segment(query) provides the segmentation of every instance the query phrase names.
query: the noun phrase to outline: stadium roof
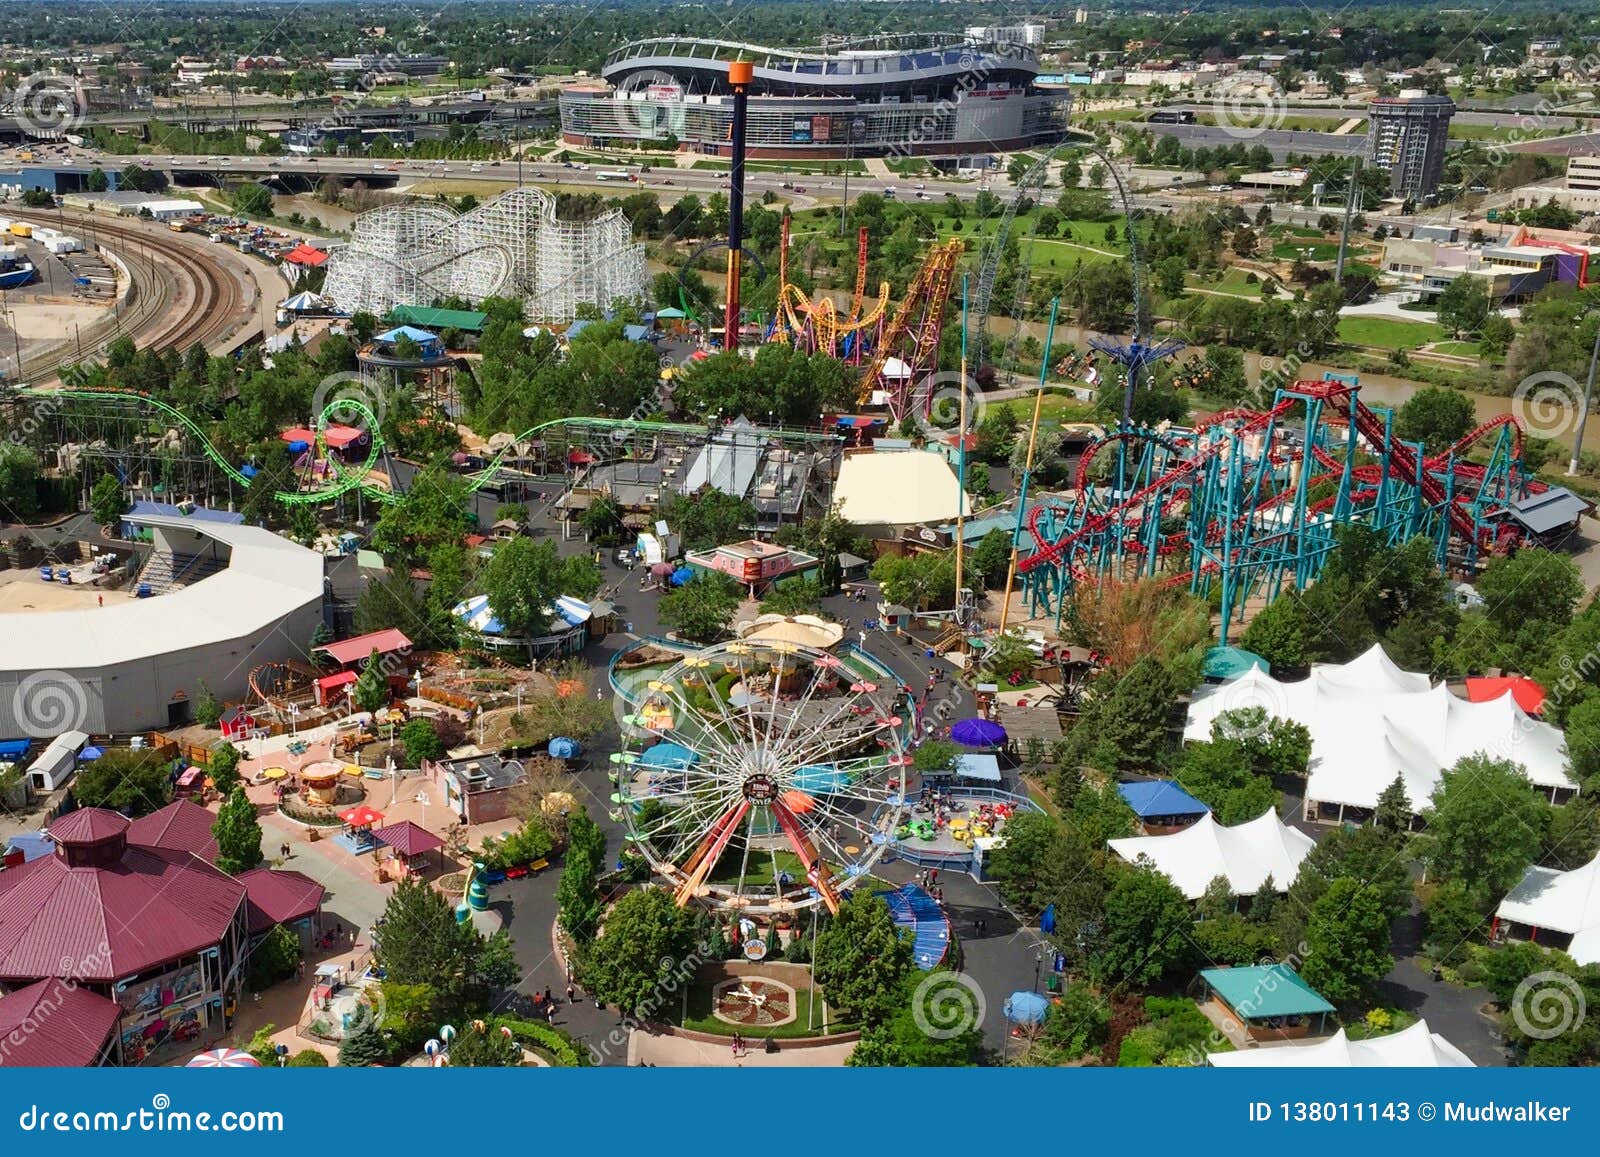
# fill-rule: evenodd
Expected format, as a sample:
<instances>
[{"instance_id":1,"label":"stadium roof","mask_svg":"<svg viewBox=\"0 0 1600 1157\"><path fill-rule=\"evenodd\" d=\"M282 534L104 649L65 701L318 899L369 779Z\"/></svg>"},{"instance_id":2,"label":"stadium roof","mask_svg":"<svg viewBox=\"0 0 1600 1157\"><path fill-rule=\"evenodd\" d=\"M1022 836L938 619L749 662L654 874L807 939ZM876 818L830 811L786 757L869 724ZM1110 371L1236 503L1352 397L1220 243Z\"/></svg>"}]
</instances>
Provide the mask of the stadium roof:
<instances>
[{"instance_id":1,"label":"stadium roof","mask_svg":"<svg viewBox=\"0 0 1600 1157\"><path fill-rule=\"evenodd\" d=\"M1270 809L1254 820L1231 827L1220 826L1209 811L1189 828L1167 835L1133 837L1108 841L1110 848L1130 864L1147 855L1156 869L1168 875L1189 900L1200 899L1213 879L1224 876L1235 896L1253 894L1269 876L1278 892L1286 891L1296 878L1302 862L1316 844L1309 836L1284 824L1275 811Z\"/></svg>"},{"instance_id":2,"label":"stadium roof","mask_svg":"<svg viewBox=\"0 0 1600 1157\"><path fill-rule=\"evenodd\" d=\"M1600 856L1584 865L1566 872L1538 866L1530 867L1521 881L1509 892L1495 912L1498 919L1573 935L1567 953L1580 965L1600 963Z\"/></svg>"},{"instance_id":3,"label":"stadium roof","mask_svg":"<svg viewBox=\"0 0 1600 1157\"><path fill-rule=\"evenodd\" d=\"M1372 808L1386 787L1399 776L1414 807L1430 799L1444 769L1477 752L1508 753L1537 787L1572 789L1564 738L1559 730L1527 715L1508 690L1494 701L1475 703L1456 697L1443 684L1430 688L1427 675L1401 671L1377 645L1349 664L1315 664L1306 680L1281 682L1255 668L1230 681L1198 689L1189 704L1185 740L1209 740L1213 721L1230 710L1255 707L1274 717L1300 722L1308 728L1313 740L1306 796L1309 801Z\"/></svg>"},{"instance_id":4,"label":"stadium roof","mask_svg":"<svg viewBox=\"0 0 1600 1157\"><path fill-rule=\"evenodd\" d=\"M1415 1068L1476 1067L1470 1059L1441 1035L1430 1031L1424 1019L1406 1029L1384 1036L1351 1041L1342 1028L1332 1037L1312 1044L1260 1048L1209 1054L1208 1061L1215 1067Z\"/></svg>"},{"instance_id":5,"label":"stadium roof","mask_svg":"<svg viewBox=\"0 0 1600 1157\"><path fill-rule=\"evenodd\" d=\"M179 528L199 533L231 548L228 567L179 590L145 599L109 599L104 607L4 615L5 646L0 651L0 669L25 671L94 668L245 638L263 627L282 621L308 603L321 600L323 588L323 557L263 528L148 514L137 519L142 526Z\"/></svg>"}]
</instances>

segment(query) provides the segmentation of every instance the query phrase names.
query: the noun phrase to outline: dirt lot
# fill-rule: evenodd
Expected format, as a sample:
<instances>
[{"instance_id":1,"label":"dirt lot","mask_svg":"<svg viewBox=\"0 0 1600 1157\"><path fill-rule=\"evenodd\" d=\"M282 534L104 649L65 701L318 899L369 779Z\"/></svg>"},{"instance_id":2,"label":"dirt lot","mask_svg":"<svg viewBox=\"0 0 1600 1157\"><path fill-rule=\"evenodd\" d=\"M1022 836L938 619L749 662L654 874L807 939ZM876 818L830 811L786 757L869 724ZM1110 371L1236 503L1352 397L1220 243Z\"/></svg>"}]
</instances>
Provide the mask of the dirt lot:
<instances>
[{"instance_id":1,"label":"dirt lot","mask_svg":"<svg viewBox=\"0 0 1600 1157\"><path fill-rule=\"evenodd\" d=\"M98 606L99 596L104 595L108 605L131 598L127 591L108 591L88 586L70 586L55 582L47 583L41 580L36 568L6 570L0 573L0 613L74 610Z\"/></svg>"}]
</instances>

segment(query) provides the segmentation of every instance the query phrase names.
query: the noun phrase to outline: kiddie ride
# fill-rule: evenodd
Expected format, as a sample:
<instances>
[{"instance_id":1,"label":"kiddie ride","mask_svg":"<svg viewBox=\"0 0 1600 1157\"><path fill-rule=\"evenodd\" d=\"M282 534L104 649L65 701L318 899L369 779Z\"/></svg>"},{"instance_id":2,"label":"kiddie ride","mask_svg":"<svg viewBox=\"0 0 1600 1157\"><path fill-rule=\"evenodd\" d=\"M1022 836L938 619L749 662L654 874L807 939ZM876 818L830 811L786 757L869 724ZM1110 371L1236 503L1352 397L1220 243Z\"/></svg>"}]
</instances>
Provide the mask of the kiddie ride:
<instances>
[{"instance_id":1,"label":"kiddie ride","mask_svg":"<svg viewBox=\"0 0 1600 1157\"><path fill-rule=\"evenodd\" d=\"M1223 640L1247 598L1275 599L1284 588L1302 589L1320 574L1341 525L1360 521L1394 545L1421 535L1431 539L1438 567L1472 574L1485 556L1507 551L1520 540L1520 528L1509 516L1511 503L1548 489L1522 467L1522 427L1507 414L1485 423L1440 454L1426 456L1420 443L1404 442L1393 433L1393 412L1362 405L1356 381L1299 380L1277 390L1270 409L1219 412L1196 430L1122 428L1093 443L1081 458L1070 498L1044 500L1023 523L1032 544L1017 562L1031 614L1063 616L1076 583L1162 578L1204 597L1219 596Z\"/></svg>"}]
</instances>

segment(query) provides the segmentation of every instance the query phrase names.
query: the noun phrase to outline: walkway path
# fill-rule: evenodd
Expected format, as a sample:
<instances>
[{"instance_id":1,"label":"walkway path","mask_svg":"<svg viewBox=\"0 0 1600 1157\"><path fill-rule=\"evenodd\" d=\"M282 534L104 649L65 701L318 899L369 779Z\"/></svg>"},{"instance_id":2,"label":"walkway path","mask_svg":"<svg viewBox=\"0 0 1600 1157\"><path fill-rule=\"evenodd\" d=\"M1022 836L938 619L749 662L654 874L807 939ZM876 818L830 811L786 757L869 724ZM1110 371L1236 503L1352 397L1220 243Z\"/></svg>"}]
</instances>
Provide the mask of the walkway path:
<instances>
[{"instance_id":1,"label":"walkway path","mask_svg":"<svg viewBox=\"0 0 1600 1157\"><path fill-rule=\"evenodd\" d=\"M769 1053L757 1047L748 1049L737 1058L732 1054L731 1042L712 1044L664 1034L657 1035L640 1031L633 1034L628 1047L627 1062L628 1066L769 1068L788 1067L838 1067L844 1064L855 1047L855 1041L798 1049L782 1049Z\"/></svg>"}]
</instances>

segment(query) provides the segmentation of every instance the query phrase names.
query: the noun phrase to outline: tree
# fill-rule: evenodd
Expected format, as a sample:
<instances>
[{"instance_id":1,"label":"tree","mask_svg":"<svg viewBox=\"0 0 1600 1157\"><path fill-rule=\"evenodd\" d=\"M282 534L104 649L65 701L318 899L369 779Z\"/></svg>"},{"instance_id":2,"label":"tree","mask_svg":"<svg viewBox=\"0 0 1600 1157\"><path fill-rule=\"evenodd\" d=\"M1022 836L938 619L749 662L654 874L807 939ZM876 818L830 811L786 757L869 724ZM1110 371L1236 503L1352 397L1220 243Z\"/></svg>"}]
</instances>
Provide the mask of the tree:
<instances>
[{"instance_id":1,"label":"tree","mask_svg":"<svg viewBox=\"0 0 1600 1157\"><path fill-rule=\"evenodd\" d=\"M25 522L38 512L38 482L41 476L40 459L29 447L16 442L0 442L0 513L4 520Z\"/></svg>"},{"instance_id":2,"label":"tree","mask_svg":"<svg viewBox=\"0 0 1600 1157\"><path fill-rule=\"evenodd\" d=\"M72 785L72 796L81 807L103 807L137 817L159 809L170 800L170 782L166 763L154 751L114 748L105 751L99 759L80 766Z\"/></svg>"},{"instance_id":3,"label":"tree","mask_svg":"<svg viewBox=\"0 0 1600 1157\"><path fill-rule=\"evenodd\" d=\"M449 902L426 882L414 878L401 881L387 901L377 935L376 952L388 980L401 985L429 985L439 994L439 1013L447 1016L471 1008L483 1007L495 990L513 987L521 975L510 952L510 943L503 930L486 940L468 924L459 923Z\"/></svg>"},{"instance_id":4,"label":"tree","mask_svg":"<svg viewBox=\"0 0 1600 1157\"><path fill-rule=\"evenodd\" d=\"M554 604L560 596L586 597L598 590L599 578L592 559L586 556L560 557L555 541L516 537L498 546L479 580L494 615L508 638L535 638L549 633Z\"/></svg>"},{"instance_id":5,"label":"tree","mask_svg":"<svg viewBox=\"0 0 1600 1157\"><path fill-rule=\"evenodd\" d=\"M199 683L194 705L194 713L196 721L200 726L209 728L218 726L221 716L222 706L202 679Z\"/></svg>"},{"instance_id":6,"label":"tree","mask_svg":"<svg viewBox=\"0 0 1600 1157\"><path fill-rule=\"evenodd\" d=\"M286 1067L329 1067L329 1063L324 1055L315 1049L306 1048L290 1056L286 1063Z\"/></svg>"},{"instance_id":7,"label":"tree","mask_svg":"<svg viewBox=\"0 0 1600 1157\"><path fill-rule=\"evenodd\" d=\"M1389 951L1392 913L1386 908L1380 895L1348 877L1334 880L1312 909L1307 924L1307 949L1301 972L1306 982L1332 1001L1354 1000L1392 968L1394 961Z\"/></svg>"},{"instance_id":8,"label":"tree","mask_svg":"<svg viewBox=\"0 0 1600 1157\"><path fill-rule=\"evenodd\" d=\"M996 589L1003 585L1010 566L1012 550L1010 532L997 528L990 531L980 540L971 557L972 572L979 576L986 587Z\"/></svg>"},{"instance_id":9,"label":"tree","mask_svg":"<svg viewBox=\"0 0 1600 1157\"><path fill-rule=\"evenodd\" d=\"M434 760L443 754L444 746L432 721L426 718L418 717L408 721L401 729L400 740L405 752L408 767L420 768L425 760Z\"/></svg>"},{"instance_id":10,"label":"tree","mask_svg":"<svg viewBox=\"0 0 1600 1157\"><path fill-rule=\"evenodd\" d=\"M1169 973L1176 973L1186 965L1192 954L1188 937L1194 923L1185 896L1168 877L1146 866L1120 867L1105 902L1105 923L1100 949L1093 962L1098 976L1140 987L1149 985Z\"/></svg>"},{"instance_id":11,"label":"tree","mask_svg":"<svg viewBox=\"0 0 1600 1157\"><path fill-rule=\"evenodd\" d=\"M230 875L236 875L257 866L261 859L262 830L259 823L255 805L251 802L242 786L235 786L221 807L211 830L219 846L217 867Z\"/></svg>"},{"instance_id":12,"label":"tree","mask_svg":"<svg viewBox=\"0 0 1600 1157\"><path fill-rule=\"evenodd\" d=\"M1424 949L1436 962L1449 966L1458 965L1467 958L1471 944L1478 938L1485 921L1467 888L1458 881L1446 881L1432 891L1424 904L1425 926Z\"/></svg>"},{"instance_id":13,"label":"tree","mask_svg":"<svg viewBox=\"0 0 1600 1157\"><path fill-rule=\"evenodd\" d=\"M605 868L606 837L585 810L581 808L568 817L568 843L556 892L559 925L579 948L580 952L592 942L603 908L603 899L597 883Z\"/></svg>"},{"instance_id":14,"label":"tree","mask_svg":"<svg viewBox=\"0 0 1600 1157\"><path fill-rule=\"evenodd\" d=\"M1183 789L1208 805L1219 823L1233 825L1257 818L1279 803L1279 793L1268 777L1256 773L1244 744L1238 740L1224 737L1207 742L1192 742L1186 745L1174 777Z\"/></svg>"},{"instance_id":15,"label":"tree","mask_svg":"<svg viewBox=\"0 0 1600 1157\"><path fill-rule=\"evenodd\" d=\"M1307 665L1300 603L1293 592L1284 594L1254 615L1239 641L1239 646L1265 659L1274 672L1280 675L1301 670Z\"/></svg>"},{"instance_id":16,"label":"tree","mask_svg":"<svg viewBox=\"0 0 1600 1157\"><path fill-rule=\"evenodd\" d=\"M761 612L784 615L814 614L818 612L823 593L820 584L811 578L798 581L790 581L774 587L761 603Z\"/></svg>"},{"instance_id":17,"label":"tree","mask_svg":"<svg viewBox=\"0 0 1600 1157\"><path fill-rule=\"evenodd\" d=\"M910 939L901 936L883 899L864 890L851 893L825 928L818 933L815 946L815 976L830 1005L842 1011L843 1015L868 1027L884 1023L898 1010L904 980L912 968L912 945Z\"/></svg>"},{"instance_id":18,"label":"tree","mask_svg":"<svg viewBox=\"0 0 1600 1157\"><path fill-rule=\"evenodd\" d=\"M449 1046L448 1054L451 1067L519 1067L522 1063L522 1049L511 1034L480 1021L462 1028Z\"/></svg>"},{"instance_id":19,"label":"tree","mask_svg":"<svg viewBox=\"0 0 1600 1157\"><path fill-rule=\"evenodd\" d=\"M725 633L742 600L742 590L736 582L723 574L699 574L692 580L662 596L659 602L659 619L675 629L681 637L693 642L711 642Z\"/></svg>"},{"instance_id":20,"label":"tree","mask_svg":"<svg viewBox=\"0 0 1600 1157\"><path fill-rule=\"evenodd\" d=\"M1425 387L1412 395L1401 407L1396 416L1395 434L1406 441L1422 441L1428 454L1437 454L1446 450L1472 429L1476 423L1475 411L1471 399L1461 392L1441 387Z\"/></svg>"},{"instance_id":21,"label":"tree","mask_svg":"<svg viewBox=\"0 0 1600 1157\"><path fill-rule=\"evenodd\" d=\"M600 1000L643 1018L650 1016L665 997L665 986L686 968L692 971L695 946L694 916L675 905L669 892L651 888L628 893L607 912L601 931L584 958L582 975L586 987Z\"/></svg>"},{"instance_id":22,"label":"tree","mask_svg":"<svg viewBox=\"0 0 1600 1157\"><path fill-rule=\"evenodd\" d=\"M948 551L904 556L884 555L873 564L871 573L886 600L919 611L953 606L955 597L954 558Z\"/></svg>"},{"instance_id":23,"label":"tree","mask_svg":"<svg viewBox=\"0 0 1600 1157\"><path fill-rule=\"evenodd\" d=\"M105 474L96 483L91 493L90 507L97 524L101 526L108 526L117 523L127 508L126 493L117 478L110 474Z\"/></svg>"},{"instance_id":24,"label":"tree","mask_svg":"<svg viewBox=\"0 0 1600 1157\"><path fill-rule=\"evenodd\" d=\"M1492 557L1475 586L1485 602L1485 612L1490 621L1512 638L1531 627L1536 640L1548 640L1571 623L1575 607L1586 591L1576 563L1568 555L1539 548L1525 548L1513 554Z\"/></svg>"},{"instance_id":25,"label":"tree","mask_svg":"<svg viewBox=\"0 0 1600 1157\"><path fill-rule=\"evenodd\" d=\"M1460 882L1485 911L1519 881L1539 852L1548 817L1548 806L1535 793L1521 766L1508 759L1496 759L1482 753L1461 758L1453 767L1445 770L1432 796L1432 807L1426 814L1428 828L1421 841L1422 856L1434 877Z\"/></svg>"},{"instance_id":26,"label":"tree","mask_svg":"<svg viewBox=\"0 0 1600 1157\"><path fill-rule=\"evenodd\" d=\"M370 713L376 712L389 701L389 687L379 651L374 647L352 690L351 699L359 710Z\"/></svg>"},{"instance_id":27,"label":"tree","mask_svg":"<svg viewBox=\"0 0 1600 1157\"><path fill-rule=\"evenodd\" d=\"M1381 793L1373 814L1373 823L1380 829L1397 835L1409 830L1414 813L1402 776L1398 775Z\"/></svg>"},{"instance_id":28,"label":"tree","mask_svg":"<svg viewBox=\"0 0 1600 1157\"><path fill-rule=\"evenodd\" d=\"M371 1017L361 1015L341 1042L338 1054L339 1065L347 1067L366 1067L386 1064L390 1056L390 1045Z\"/></svg>"},{"instance_id":29,"label":"tree","mask_svg":"<svg viewBox=\"0 0 1600 1157\"><path fill-rule=\"evenodd\" d=\"M285 925L275 925L251 949L249 960L249 984L253 991L260 991L296 973L302 953L298 934Z\"/></svg>"},{"instance_id":30,"label":"tree","mask_svg":"<svg viewBox=\"0 0 1600 1157\"><path fill-rule=\"evenodd\" d=\"M1148 656L1139 660L1117 681L1095 713L1098 751L1115 768L1158 767L1171 744L1171 723L1174 704L1182 689L1170 671L1154 658Z\"/></svg>"},{"instance_id":31,"label":"tree","mask_svg":"<svg viewBox=\"0 0 1600 1157\"><path fill-rule=\"evenodd\" d=\"M233 207L241 215L247 217L271 216L273 205L271 192L263 185L252 182L248 182L235 188L231 196Z\"/></svg>"},{"instance_id":32,"label":"tree","mask_svg":"<svg viewBox=\"0 0 1600 1157\"><path fill-rule=\"evenodd\" d=\"M1455 336L1479 331L1490 312L1490 302L1486 283L1482 278L1473 276L1456 276L1437 297L1436 305L1439 322Z\"/></svg>"},{"instance_id":33,"label":"tree","mask_svg":"<svg viewBox=\"0 0 1600 1157\"><path fill-rule=\"evenodd\" d=\"M225 742L211 751L206 767L206 771L216 790L224 796L230 795L239 782L238 768L243 755L233 744Z\"/></svg>"},{"instance_id":34,"label":"tree","mask_svg":"<svg viewBox=\"0 0 1600 1157\"><path fill-rule=\"evenodd\" d=\"M899 1008L883 1023L864 1029L859 1043L846 1062L849 1067L884 1067L921 1068L962 1067L974 1064L982 1043L981 1026L971 1014L975 1009L975 1000L961 994L970 992L959 976L944 970L908 975L903 982ZM941 1010L950 1013L955 1022L948 1025L935 1018L931 1035L927 1026Z\"/></svg>"},{"instance_id":35,"label":"tree","mask_svg":"<svg viewBox=\"0 0 1600 1157\"><path fill-rule=\"evenodd\" d=\"M678 534L684 550L703 550L734 542L748 537L748 528L754 526L757 517L754 509L749 503L718 490L708 488L693 496L677 495L663 507L662 517Z\"/></svg>"}]
</instances>

